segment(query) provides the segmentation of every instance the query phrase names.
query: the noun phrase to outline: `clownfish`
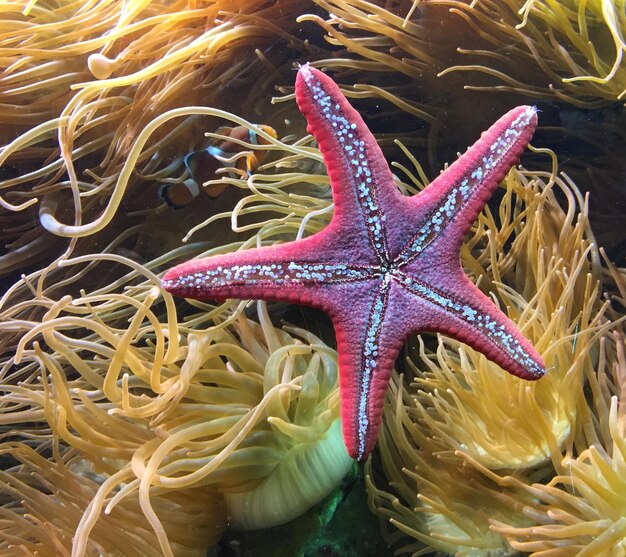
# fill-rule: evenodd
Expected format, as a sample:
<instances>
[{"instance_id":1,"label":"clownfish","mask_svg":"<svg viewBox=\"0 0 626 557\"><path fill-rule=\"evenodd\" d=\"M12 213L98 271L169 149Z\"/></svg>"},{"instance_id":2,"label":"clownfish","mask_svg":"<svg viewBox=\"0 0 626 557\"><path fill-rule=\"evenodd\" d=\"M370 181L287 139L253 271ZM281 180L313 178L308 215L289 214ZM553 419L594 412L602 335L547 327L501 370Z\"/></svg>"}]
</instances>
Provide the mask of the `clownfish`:
<instances>
[{"instance_id":1,"label":"clownfish","mask_svg":"<svg viewBox=\"0 0 626 557\"><path fill-rule=\"evenodd\" d=\"M212 198L219 196L227 186L221 184L201 185L206 181L214 177L216 172L220 167L233 169L233 174L239 176L243 174L249 176L266 160L267 152L263 150L249 150L234 141L224 139L210 145L205 149L187 154L183 159L183 164L191 177L179 183L165 185L160 188L159 195L169 206L178 209L182 209L203 192ZM264 138L257 135L255 131L243 126L235 127L222 127L217 130L219 134L254 145L267 145L270 143ZM277 138L277 132L271 127L267 125L256 126L273 138ZM234 156L241 153L247 153L231 161Z\"/></svg>"}]
</instances>

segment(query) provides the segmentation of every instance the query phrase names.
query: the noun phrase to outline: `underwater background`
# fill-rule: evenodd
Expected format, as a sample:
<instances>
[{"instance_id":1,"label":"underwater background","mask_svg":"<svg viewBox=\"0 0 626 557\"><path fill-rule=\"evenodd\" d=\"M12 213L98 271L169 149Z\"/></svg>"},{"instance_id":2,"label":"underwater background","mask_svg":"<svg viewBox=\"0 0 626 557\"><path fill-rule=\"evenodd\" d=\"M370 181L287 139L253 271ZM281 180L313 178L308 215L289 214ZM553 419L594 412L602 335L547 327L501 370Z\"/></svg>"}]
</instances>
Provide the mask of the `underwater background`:
<instances>
[{"instance_id":1,"label":"underwater background","mask_svg":"<svg viewBox=\"0 0 626 557\"><path fill-rule=\"evenodd\" d=\"M429 555L490 556L626 556L626 156L626 0L338 0L110 1L0 1L0 513L0 555L240 556ZM464 270L540 351L549 373L533 384L514 377L467 346L442 335L419 335L406 342L389 385L378 447L365 463L354 463L345 451L339 419L338 369L333 326L325 313L299 305L231 300L217 304L174 298L162 289L159 277L173 265L194 258L306 237L325 228L333 213L327 170L294 100L295 68L308 62L332 76L375 134L403 194L418 193L504 112L521 103L539 107L539 127L519 166L511 170L465 240L461 254Z\"/></svg>"}]
</instances>

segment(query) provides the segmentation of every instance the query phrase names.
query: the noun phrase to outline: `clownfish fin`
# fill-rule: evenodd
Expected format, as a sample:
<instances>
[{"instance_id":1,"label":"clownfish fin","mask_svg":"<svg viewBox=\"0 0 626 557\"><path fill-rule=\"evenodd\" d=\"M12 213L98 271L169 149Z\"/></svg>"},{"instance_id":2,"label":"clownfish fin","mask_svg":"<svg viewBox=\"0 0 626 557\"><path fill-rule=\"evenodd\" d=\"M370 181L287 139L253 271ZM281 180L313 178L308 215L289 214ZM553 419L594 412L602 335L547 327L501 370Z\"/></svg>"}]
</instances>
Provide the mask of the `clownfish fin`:
<instances>
[{"instance_id":1,"label":"clownfish fin","mask_svg":"<svg viewBox=\"0 0 626 557\"><path fill-rule=\"evenodd\" d=\"M256 155L251 151L246 157L246 169L248 177L249 177L257 170L260 165L259 161Z\"/></svg>"}]
</instances>

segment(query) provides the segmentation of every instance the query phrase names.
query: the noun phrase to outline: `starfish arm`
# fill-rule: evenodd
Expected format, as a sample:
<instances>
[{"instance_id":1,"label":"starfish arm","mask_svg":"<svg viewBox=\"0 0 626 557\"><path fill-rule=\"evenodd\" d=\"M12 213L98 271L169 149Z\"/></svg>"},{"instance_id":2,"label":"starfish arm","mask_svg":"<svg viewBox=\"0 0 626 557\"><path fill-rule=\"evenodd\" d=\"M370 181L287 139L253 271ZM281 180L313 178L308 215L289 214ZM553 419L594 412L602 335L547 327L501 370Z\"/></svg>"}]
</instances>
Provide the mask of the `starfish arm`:
<instances>
[{"instance_id":1,"label":"starfish arm","mask_svg":"<svg viewBox=\"0 0 626 557\"><path fill-rule=\"evenodd\" d=\"M362 297L357 306L350 302L350 309L333 315L339 359L341 407L341 414L344 439L348 453L356 460L363 460L374 449L381 424L385 395L391 373L404 339L396 330L398 323L390 320L392 309L390 305L392 282L382 276L366 296Z\"/></svg>"},{"instance_id":2,"label":"starfish arm","mask_svg":"<svg viewBox=\"0 0 626 557\"><path fill-rule=\"evenodd\" d=\"M389 249L386 231L386 214L395 214L403 207L404 201L394 182L391 172L380 148L358 112L352 107L332 79L309 65L304 65L299 70L296 82L296 99L301 112L305 115L308 123L307 130L313 134L323 155L333 190L334 214L331 226L342 229L342 234L352 237L354 245L368 245L374 262L389 261Z\"/></svg>"},{"instance_id":3,"label":"starfish arm","mask_svg":"<svg viewBox=\"0 0 626 557\"><path fill-rule=\"evenodd\" d=\"M490 127L473 146L418 195L407 201L415 209L417 229L395 260L400 264L408 262L424 253L429 246L443 243L447 246L443 256L456 257L466 233L511 167L518 161L521 154L528 144L537 125L537 109L529 106L521 106L511 110Z\"/></svg>"},{"instance_id":4,"label":"starfish arm","mask_svg":"<svg viewBox=\"0 0 626 557\"><path fill-rule=\"evenodd\" d=\"M353 283L370 278L377 272L375 268L341 261L332 251L322 249L315 235L301 241L253 249L189 261L173 268L164 275L162 282L165 289L175 295L201 300L224 300L228 298L270 300L274 301L297 302L327 310L334 308L330 300L336 295L331 292L334 286Z\"/></svg>"},{"instance_id":5,"label":"starfish arm","mask_svg":"<svg viewBox=\"0 0 626 557\"><path fill-rule=\"evenodd\" d=\"M522 334L514 323L484 294L471 282L461 269L446 272L424 273L417 279L403 273L397 273L398 283L413 300L414 308L416 298L426 305L419 315L411 315L407 319L413 332L432 331L444 333L472 347L513 375L529 380L541 379L545 372L545 366L541 357L534 347ZM397 303L396 307L401 307L402 303Z\"/></svg>"}]
</instances>

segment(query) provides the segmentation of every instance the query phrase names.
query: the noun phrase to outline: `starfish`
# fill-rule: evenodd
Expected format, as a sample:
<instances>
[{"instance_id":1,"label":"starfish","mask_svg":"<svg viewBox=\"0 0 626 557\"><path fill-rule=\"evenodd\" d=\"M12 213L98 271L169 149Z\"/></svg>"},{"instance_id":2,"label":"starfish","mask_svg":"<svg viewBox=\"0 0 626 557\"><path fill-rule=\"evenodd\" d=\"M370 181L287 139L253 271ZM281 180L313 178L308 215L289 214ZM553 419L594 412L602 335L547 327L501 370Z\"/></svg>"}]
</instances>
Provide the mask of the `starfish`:
<instances>
[{"instance_id":1,"label":"starfish","mask_svg":"<svg viewBox=\"0 0 626 557\"><path fill-rule=\"evenodd\" d=\"M505 114L462 156L419 194L409 197L400 193L380 148L358 112L350 104L330 77L306 64L299 69L296 81L296 100L323 155L332 187L334 211L330 224L321 232L297 241L189 261L168 271L163 277L163 288L174 294L199 300L256 299L291 302L320 308L330 314L336 334L340 376L341 416L345 446L353 459L362 460L373 450L381 423L384 396L395 361L406 338L418 332L440 332L466 343L515 376L531 380L540 378L546 372L541 357L512 321L467 278L460 263L460 249L465 235L508 170L517 162L537 126L537 109L522 105Z\"/></svg>"}]
</instances>

